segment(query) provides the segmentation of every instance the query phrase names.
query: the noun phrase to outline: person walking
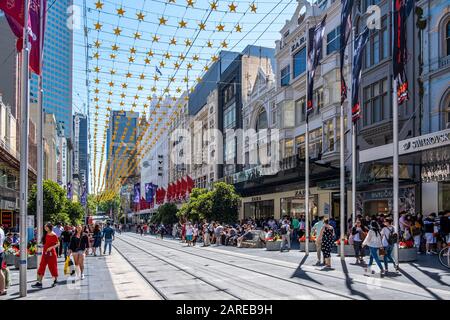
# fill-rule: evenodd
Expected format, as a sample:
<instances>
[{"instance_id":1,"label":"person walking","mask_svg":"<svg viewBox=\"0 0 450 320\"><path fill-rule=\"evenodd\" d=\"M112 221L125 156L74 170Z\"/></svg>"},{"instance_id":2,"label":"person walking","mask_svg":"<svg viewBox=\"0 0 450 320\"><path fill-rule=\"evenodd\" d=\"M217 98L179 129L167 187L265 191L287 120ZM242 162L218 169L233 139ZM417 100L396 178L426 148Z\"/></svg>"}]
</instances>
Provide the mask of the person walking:
<instances>
[{"instance_id":1,"label":"person walking","mask_svg":"<svg viewBox=\"0 0 450 320\"><path fill-rule=\"evenodd\" d=\"M421 249L422 231L423 225L422 218L420 214L417 214L417 216L413 217L411 228L411 236L413 237L414 241L414 246L417 250L417 254L421 254Z\"/></svg>"},{"instance_id":2,"label":"person walking","mask_svg":"<svg viewBox=\"0 0 450 320\"><path fill-rule=\"evenodd\" d=\"M356 262L356 264L364 264L364 250L362 246L363 240L364 242L366 235L367 237L368 228L366 227L362 224L361 220L357 219L355 225L351 231L351 235L353 242L353 246L355 254Z\"/></svg>"},{"instance_id":3,"label":"person walking","mask_svg":"<svg viewBox=\"0 0 450 320\"><path fill-rule=\"evenodd\" d=\"M319 236L324 225L324 216L320 216L317 221L313 226L311 230L311 236L315 235L316 239L315 241L316 245L317 261L315 265L318 266L323 264L321 261L321 252L322 252L321 248L322 244L322 240Z\"/></svg>"},{"instance_id":4,"label":"person walking","mask_svg":"<svg viewBox=\"0 0 450 320\"><path fill-rule=\"evenodd\" d=\"M318 238L320 238L321 245L321 249L323 253L325 266L326 270L331 268L331 250L335 236L335 232L333 226L329 223L329 219L327 218L323 220L324 224L322 228Z\"/></svg>"},{"instance_id":5,"label":"person walking","mask_svg":"<svg viewBox=\"0 0 450 320\"><path fill-rule=\"evenodd\" d=\"M429 255L433 254L437 254L437 253L434 249L436 242L435 232L434 231L436 214L434 212L430 214L423 220L424 225L424 229L426 242L426 254Z\"/></svg>"},{"instance_id":6,"label":"person walking","mask_svg":"<svg viewBox=\"0 0 450 320\"><path fill-rule=\"evenodd\" d=\"M291 246L290 239L290 225L287 219L284 219L281 226L280 231L282 237L282 241L281 245L280 252L283 252L286 244L287 244L287 251L289 251Z\"/></svg>"},{"instance_id":7,"label":"person walking","mask_svg":"<svg viewBox=\"0 0 450 320\"><path fill-rule=\"evenodd\" d=\"M363 242L363 247L368 245L370 253L370 257L369 262L365 270L367 276L369 272L374 275L375 273L371 268L374 259L380 270L380 275L384 275L384 271L383 267L379 258L378 251L382 246L380 227L376 221L371 221L370 225L370 229L367 236Z\"/></svg>"},{"instance_id":8,"label":"person walking","mask_svg":"<svg viewBox=\"0 0 450 320\"><path fill-rule=\"evenodd\" d=\"M64 257L64 259L66 259L68 255L68 250L72 233L70 227L66 225L64 228L64 230L61 234L60 240L61 239Z\"/></svg>"},{"instance_id":9,"label":"person walking","mask_svg":"<svg viewBox=\"0 0 450 320\"><path fill-rule=\"evenodd\" d=\"M0 224L0 296L6 295L7 293L7 291L5 289L6 284L5 281L5 276L3 273L2 267L4 258L4 250L3 246L5 239L5 235L2 224L1 226Z\"/></svg>"},{"instance_id":10,"label":"person walking","mask_svg":"<svg viewBox=\"0 0 450 320\"><path fill-rule=\"evenodd\" d=\"M69 252L68 254L73 256L75 266L76 276L82 280L85 278L84 273L84 264L85 256L89 247L89 240L88 236L84 233L81 225L78 225L74 234L71 239L69 246Z\"/></svg>"},{"instance_id":11,"label":"person walking","mask_svg":"<svg viewBox=\"0 0 450 320\"><path fill-rule=\"evenodd\" d=\"M107 247L109 247L109 255L111 255L112 245L113 240L115 239L114 234L115 236L115 232L113 228L112 229L109 222L108 222L106 227L103 230L103 237L105 240L104 249L103 253L105 256Z\"/></svg>"},{"instance_id":12,"label":"person walking","mask_svg":"<svg viewBox=\"0 0 450 320\"><path fill-rule=\"evenodd\" d=\"M93 236L94 240L93 247L94 256L96 256L97 249L99 249L99 253L101 256L101 247L102 237L102 233L98 224L96 224L94 229Z\"/></svg>"},{"instance_id":13,"label":"person walking","mask_svg":"<svg viewBox=\"0 0 450 320\"><path fill-rule=\"evenodd\" d=\"M392 219L387 217L384 221L384 226L381 231L382 239L382 244L384 248L385 253L384 258L385 273L389 272L388 271L388 262L394 263L393 264L397 272L399 268L399 264L395 262L391 254L395 243L396 243L395 239L395 230L393 226L392 225Z\"/></svg>"},{"instance_id":14,"label":"person walking","mask_svg":"<svg viewBox=\"0 0 450 320\"><path fill-rule=\"evenodd\" d=\"M191 223L189 221L186 225L186 239L187 245L188 247L192 245L193 233L193 228Z\"/></svg>"},{"instance_id":15,"label":"person walking","mask_svg":"<svg viewBox=\"0 0 450 320\"><path fill-rule=\"evenodd\" d=\"M194 247L196 244L199 232L199 229L197 224L194 224L193 229L193 238L192 243Z\"/></svg>"},{"instance_id":16,"label":"person walking","mask_svg":"<svg viewBox=\"0 0 450 320\"><path fill-rule=\"evenodd\" d=\"M298 218L296 213L295 212L292 221L292 241L298 241L300 228L300 222Z\"/></svg>"},{"instance_id":17,"label":"person walking","mask_svg":"<svg viewBox=\"0 0 450 320\"><path fill-rule=\"evenodd\" d=\"M222 235L224 228L220 223L217 223L215 228L214 230L215 242L215 246L219 246L221 245Z\"/></svg>"},{"instance_id":18,"label":"person walking","mask_svg":"<svg viewBox=\"0 0 450 320\"><path fill-rule=\"evenodd\" d=\"M210 238L209 225L206 220L204 220L203 227L203 247L206 247L210 245Z\"/></svg>"},{"instance_id":19,"label":"person walking","mask_svg":"<svg viewBox=\"0 0 450 320\"><path fill-rule=\"evenodd\" d=\"M56 235L61 242L61 235L64 229L61 225L62 224L58 222L53 228L53 230L52 230ZM61 257L62 253L62 246L60 246L58 247L57 256L60 257Z\"/></svg>"},{"instance_id":20,"label":"person walking","mask_svg":"<svg viewBox=\"0 0 450 320\"><path fill-rule=\"evenodd\" d=\"M42 280L45 274L47 265L51 274L54 279L52 287L56 287L58 275L57 258L57 249L60 245L59 238L54 232L53 224L47 223L44 228L46 234L43 236L42 243L44 244L43 253L37 273L37 282L31 287L42 288Z\"/></svg>"}]
</instances>

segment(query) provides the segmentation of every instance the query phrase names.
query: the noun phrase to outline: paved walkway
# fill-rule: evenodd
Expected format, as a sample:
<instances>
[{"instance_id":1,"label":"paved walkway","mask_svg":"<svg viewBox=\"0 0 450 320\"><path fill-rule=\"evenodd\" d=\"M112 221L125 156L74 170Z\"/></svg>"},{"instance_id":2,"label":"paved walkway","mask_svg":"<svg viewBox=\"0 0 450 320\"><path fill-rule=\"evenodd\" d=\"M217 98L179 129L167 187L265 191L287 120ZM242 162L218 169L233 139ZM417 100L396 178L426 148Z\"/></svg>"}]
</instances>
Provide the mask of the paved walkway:
<instances>
[{"instance_id":1,"label":"paved walkway","mask_svg":"<svg viewBox=\"0 0 450 320\"><path fill-rule=\"evenodd\" d=\"M52 279L47 269L42 289L34 288L30 286L36 282L36 269L29 269L27 273L28 291L27 297L20 298L19 293L19 271L12 266L9 267L11 272L11 285L6 296L0 297L0 300L20 299L37 300L113 300L135 299L156 300L160 298L152 288L143 281L141 276L126 261L126 260L113 249L112 255L100 256L87 256L85 260L85 279L72 283L73 278L63 274L64 259L60 258L58 262L59 276L59 284L53 288L51 287Z\"/></svg>"}]
</instances>

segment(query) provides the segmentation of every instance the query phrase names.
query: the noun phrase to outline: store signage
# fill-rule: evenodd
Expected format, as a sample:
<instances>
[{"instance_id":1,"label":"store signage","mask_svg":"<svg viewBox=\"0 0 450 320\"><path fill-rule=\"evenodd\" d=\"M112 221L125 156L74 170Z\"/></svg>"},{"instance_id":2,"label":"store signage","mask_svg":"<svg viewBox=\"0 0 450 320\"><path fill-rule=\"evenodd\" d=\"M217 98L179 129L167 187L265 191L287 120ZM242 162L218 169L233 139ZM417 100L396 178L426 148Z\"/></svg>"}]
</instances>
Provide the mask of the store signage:
<instances>
[{"instance_id":1,"label":"store signage","mask_svg":"<svg viewBox=\"0 0 450 320\"><path fill-rule=\"evenodd\" d=\"M305 41L305 37L301 37L301 38L296 39L291 46L291 53L293 52L301 46Z\"/></svg>"},{"instance_id":2,"label":"store signage","mask_svg":"<svg viewBox=\"0 0 450 320\"><path fill-rule=\"evenodd\" d=\"M252 197L252 199L251 197L252 201L261 201L261 197Z\"/></svg>"},{"instance_id":3,"label":"store signage","mask_svg":"<svg viewBox=\"0 0 450 320\"><path fill-rule=\"evenodd\" d=\"M74 135L74 157L73 170L73 174L79 174L79 140L80 122L80 118L77 116L75 116Z\"/></svg>"},{"instance_id":4,"label":"store signage","mask_svg":"<svg viewBox=\"0 0 450 320\"><path fill-rule=\"evenodd\" d=\"M13 227L13 213L10 211L3 211L0 216L1 218L1 224L5 226L7 228Z\"/></svg>"},{"instance_id":5,"label":"store signage","mask_svg":"<svg viewBox=\"0 0 450 320\"><path fill-rule=\"evenodd\" d=\"M305 195L305 190L297 190L295 193L295 197L304 197Z\"/></svg>"},{"instance_id":6,"label":"store signage","mask_svg":"<svg viewBox=\"0 0 450 320\"><path fill-rule=\"evenodd\" d=\"M376 200L387 199L391 199L393 195L392 189L386 189L384 190L376 191L372 192L368 192L364 193L364 200Z\"/></svg>"},{"instance_id":7,"label":"store signage","mask_svg":"<svg viewBox=\"0 0 450 320\"><path fill-rule=\"evenodd\" d=\"M450 130L446 130L439 132L426 135L406 140L401 145L402 150L406 153L413 152L421 150L428 149L432 147L437 147L446 145L450 144Z\"/></svg>"},{"instance_id":8,"label":"store signage","mask_svg":"<svg viewBox=\"0 0 450 320\"><path fill-rule=\"evenodd\" d=\"M61 149L62 159L61 171L62 169L61 176L61 181L63 186L65 186L67 183L67 142L65 138L62 138L62 145Z\"/></svg>"}]
</instances>

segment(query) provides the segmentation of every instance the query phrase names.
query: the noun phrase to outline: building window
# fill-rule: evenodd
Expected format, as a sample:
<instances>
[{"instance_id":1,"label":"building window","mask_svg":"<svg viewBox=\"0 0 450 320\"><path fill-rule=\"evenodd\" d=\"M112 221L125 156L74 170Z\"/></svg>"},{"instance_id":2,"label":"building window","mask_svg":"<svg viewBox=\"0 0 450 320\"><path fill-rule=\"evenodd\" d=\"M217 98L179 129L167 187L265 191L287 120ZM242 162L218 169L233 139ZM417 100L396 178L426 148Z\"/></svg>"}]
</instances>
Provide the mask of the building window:
<instances>
[{"instance_id":1,"label":"building window","mask_svg":"<svg viewBox=\"0 0 450 320\"><path fill-rule=\"evenodd\" d=\"M385 120L391 119L392 115L392 111L390 103L388 101L388 94L387 96L388 84L387 79L385 78L368 86L363 89L363 96L364 106L362 111L363 113L364 125L369 125Z\"/></svg>"},{"instance_id":2,"label":"building window","mask_svg":"<svg viewBox=\"0 0 450 320\"><path fill-rule=\"evenodd\" d=\"M306 70L306 46L293 55L293 65L294 73L293 77L294 79L296 78Z\"/></svg>"},{"instance_id":3,"label":"building window","mask_svg":"<svg viewBox=\"0 0 450 320\"><path fill-rule=\"evenodd\" d=\"M340 27L338 27L328 33L327 36L327 56L335 51L338 51L340 47Z\"/></svg>"},{"instance_id":4,"label":"building window","mask_svg":"<svg viewBox=\"0 0 450 320\"><path fill-rule=\"evenodd\" d=\"M363 11L366 12L368 7L371 5L377 5L382 0L364 0L364 2Z\"/></svg>"},{"instance_id":5,"label":"building window","mask_svg":"<svg viewBox=\"0 0 450 320\"><path fill-rule=\"evenodd\" d=\"M297 126L301 124L302 122L306 120L305 113L305 97L303 97L295 102L295 125Z\"/></svg>"},{"instance_id":6,"label":"building window","mask_svg":"<svg viewBox=\"0 0 450 320\"><path fill-rule=\"evenodd\" d=\"M446 55L449 56L450 54L450 21L448 21L446 25L445 44L446 42Z\"/></svg>"},{"instance_id":7,"label":"building window","mask_svg":"<svg viewBox=\"0 0 450 320\"><path fill-rule=\"evenodd\" d=\"M324 153L331 152L335 151L335 134L334 129L335 125L334 124L334 118L333 118L324 122L323 127L323 136L324 144L325 150L324 148Z\"/></svg>"},{"instance_id":8,"label":"building window","mask_svg":"<svg viewBox=\"0 0 450 320\"><path fill-rule=\"evenodd\" d=\"M387 24L388 20L388 16L384 16L381 21L381 29L377 30L373 29L370 32L369 40L365 48L365 67L368 68L373 66L377 64L381 61L389 56L390 43L389 42L389 32Z\"/></svg>"},{"instance_id":9,"label":"building window","mask_svg":"<svg viewBox=\"0 0 450 320\"><path fill-rule=\"evenodd\" d=\"M233 98L234 100L235 92L235 85L234 83L230 83L223 91L224 106L225 105L227 105Z\"/></svg>"},{"instance_id":10,"label":"building window","mask_svg":"<svg viewBox=\"0 0 450 320\"><path fill-rule=\"evenodd\" d=\"M323 88L319 88L314 91L314 106L316 114L320 114L320 111L323 107L324 102L323 93Z\"/></svg>"},{"instance_id":11,"label":"building window","mask_svg":"<svg viewBox=\"0 0 450 320\"><path fill-rule=\"evenodd\" d=\"M319 129L311 130L309 133L309 146L310 158L318 158L319 155L322 151L322 128L317 128ZM296 149L300 159L304 159L305 157L305 134L301 135L296 137Z\"/></svg>"},{"instance_id":12,"label":"building window","mask_svg":"<svg viewBox=\"0 0 450 320\"><path fill-rule=\"evenodd\" d=\"M236 126L236 110L234 102L233 104L226 109L224 111L223 121L223 125L224 129L228 128L232 128Z\"/></svg>"},{"instance_id":13,"label":"building window","mask_svg":"<svg viewBox=\"0 0 450 320\"><path fill-rule=\"evenodd\" d=\"M280 80L281 78L281 86L287 86L289 85L290 77L290 65L287 66L281 70L281 75Z\"/></svg>"},{"instance_id":14,"label":"building window","mask_svg":"<svg viewBox=\"0 0 450 320\"><path fill-rule=\"evenodd\" d=\"M284 158L286 158L294 155L294 139L290 138L292 139L287 139L285 140L284 149Z\"/></svg>"},{"instance_id":15,"label":"building window","mask_svg":"<svg viewBox=\"0 0 450 320\"><path fill-rule=\"evenodd\" d=\"M268 127L267 115L265 109L262 109L259 114L257 120L256 127L256 131L258 131L261 129L267 129Z\"/></svg>"},{"instance_id":16,"label":"building window","mask_svg":"<svg viewBox=\"0 0 450 320\"><path fill-rule=\"evenodd\" d=\"M282 116L282 128L291 128L295 126L295 113L294 102L291 100L287 100L289 101L284 101L281 106Z\"/></svg>"}]
</instances>

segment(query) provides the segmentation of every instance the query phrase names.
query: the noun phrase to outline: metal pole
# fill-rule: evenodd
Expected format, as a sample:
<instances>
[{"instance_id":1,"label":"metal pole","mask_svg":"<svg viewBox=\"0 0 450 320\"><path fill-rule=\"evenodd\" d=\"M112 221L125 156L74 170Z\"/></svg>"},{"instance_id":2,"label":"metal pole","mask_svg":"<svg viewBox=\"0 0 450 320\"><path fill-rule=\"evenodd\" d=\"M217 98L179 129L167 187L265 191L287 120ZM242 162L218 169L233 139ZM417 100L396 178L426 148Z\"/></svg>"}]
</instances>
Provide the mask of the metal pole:
<instances>
[{"instance_id":1,"label":"metal pole","mask_svg":"<svg viewBox=\"0 0 450 320\"><path fill-rule=\"evenodd\" d=\"M352 123L352 165L351 163L352 169L352 223L354 226L356 219L356 123Z\"/></svg>"},{"instance_id":2,"label":"metal pole","mask_svg":"<svg viewBox=\"0 0 450 320\"><path fill-rule=\"evenodd\" d=\"M398 232L399 215L398 208L399 184L399 150L398 146L399 142L398 129L398 111L397 88L397 83L396 79L393 79L393 215L394 229L397 234ZM394 250L393 251L394 255L394 259L398 264L398 241L394 246Z\"/></svg>"},{"instance_id":3,"label":"metal pole","mask_svg":"<svg viewBox=\"0 0 450 320\"><path fill-rule=\"evenodd\" d=\"M342 103L340 107L340 254L341 260L345 260L344 249L345 225L345 141L344 118L344 104Z\"/></svg>"},{"instance_id":4,"label":"metal pole","mask_svg":"<svg viewBox=\"0 0 450 320\"><path fill-rule=\"evenodd\" d=\"M37 240L37 262L39 266L42 255L43 245L42 246L43 226L43 129L44 124L43 93L44 93L43 86L43 72L42 68L43 52L44 48L43 44L44 20L44 13L46 9L39 5L40 23L40 50L41 56L39 61L41 74L38 79L38 121L37 156L37 201L36 222L37 234L36 232Z\"/></svg>"},{"instance_id":5,"label":"metal pole","mask_svg":"<svg viewBox=\"0 0 450 320\"><path fill-rule=\"evenodd\" d=\"M20 147L20 255L19 278L20 284L19 289L20 297L25 297L27 294L27 211L28 189L28 154L29 112L29 60L28 29L27 31L29 17L28 10L28 0L24 0L24 17L23 40L23 47L21 57L21 82L20 80L21 87L20 94L21 100L20 104L21 108L21 124Z\"/></svg>"},{"instance_id":6,"label":"metal pole","mask_svg":"<svg viewBox=\"0 0 450 320\"><path fill-rule=\"evenodd\" d=\"M306 101L305 108L306 121L305 126L305 255L309 255L309 238L310 234L309 221L309 127L308 110L307 105L308 101ZM306 50L306 54L309 55L309 21L307 21L306 26L307 41L306 46L307 46ZM306 93L308 93L308 75L306 75ZM308 65L307 67L307 74L308 72Z\"/></svg>"}]
</instances>

